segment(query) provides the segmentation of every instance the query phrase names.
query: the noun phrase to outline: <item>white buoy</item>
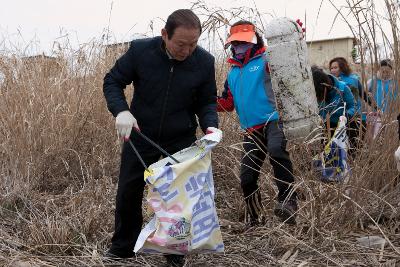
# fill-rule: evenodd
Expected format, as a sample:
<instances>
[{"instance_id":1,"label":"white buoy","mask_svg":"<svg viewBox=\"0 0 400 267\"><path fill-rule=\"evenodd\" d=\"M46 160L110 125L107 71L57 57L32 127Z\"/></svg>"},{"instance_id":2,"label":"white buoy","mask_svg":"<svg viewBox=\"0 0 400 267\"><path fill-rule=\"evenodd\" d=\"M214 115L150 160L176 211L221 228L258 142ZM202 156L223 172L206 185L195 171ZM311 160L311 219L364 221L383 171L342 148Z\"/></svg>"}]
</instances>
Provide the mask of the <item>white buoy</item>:
<instances>
[{"instance_id":1,"label":"white buoy","mask_svg":"<svg viewBox=\"0 0 400 267\"><path fill-rule=\"evenodd\" d=\"M265 36L267 40L267 56L270 66L272 86L275 95L278 112L283 123L283 128L285 135L288 140L299 141L310 138L318 133L317 129L320 124L320 118L318 114L318 106L312 76L311 69L308 60L306 43L303 37L303 33L301 27L293 20L286 18L275 18L266 27Z\"/></svg>"}]
</instances>

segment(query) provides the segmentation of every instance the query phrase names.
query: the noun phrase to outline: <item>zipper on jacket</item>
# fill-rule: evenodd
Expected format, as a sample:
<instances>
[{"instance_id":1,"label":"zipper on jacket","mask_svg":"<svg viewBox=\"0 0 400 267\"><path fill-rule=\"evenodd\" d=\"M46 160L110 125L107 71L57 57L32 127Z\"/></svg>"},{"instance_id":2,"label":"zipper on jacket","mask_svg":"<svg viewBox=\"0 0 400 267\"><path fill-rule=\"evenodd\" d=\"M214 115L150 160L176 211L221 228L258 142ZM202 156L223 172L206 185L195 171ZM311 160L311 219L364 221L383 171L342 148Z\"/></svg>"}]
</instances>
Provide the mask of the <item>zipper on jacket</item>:
<instances>
[{"instance_id":1,"label":"zipper on jacket","mask_svg":"<svg viewBox=\"0 0 400 267\"><path fill-rule=\"evenodd\" d=\"M157 140L159 144L161 140L161 136L163 125L163 121L164 123L166 109L169 96L170 87L172 79L174 69L174 65L172 64L170 68L168 81L166 93L164 99L162 111L160 124L159 129L158 136Z\"/></svg>"},{"instance_id":2,"label":"zipper on jacket","mask_svg":"<svg viewBox=\"0 0 400 267\"><path fill-rule=\"evenodd\" d=\"M244 97L243 96L243 66L238 68L240 68L240 90L239 88L240 96L240 105L243 116L244 122L247 124L244 126L248 127L249 126L248 124L245 108L243 101Z\"/></svg>"}]
</instances>

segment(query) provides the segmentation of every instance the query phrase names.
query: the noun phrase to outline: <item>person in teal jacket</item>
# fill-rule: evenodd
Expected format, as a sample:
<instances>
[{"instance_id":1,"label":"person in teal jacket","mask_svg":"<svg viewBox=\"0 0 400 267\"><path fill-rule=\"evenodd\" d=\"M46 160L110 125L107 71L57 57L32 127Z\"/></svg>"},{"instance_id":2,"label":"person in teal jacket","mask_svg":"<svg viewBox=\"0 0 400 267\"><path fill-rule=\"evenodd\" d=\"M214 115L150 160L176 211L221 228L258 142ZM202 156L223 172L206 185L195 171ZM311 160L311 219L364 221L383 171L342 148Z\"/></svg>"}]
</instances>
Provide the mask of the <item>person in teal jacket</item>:
<instances>
[{"instance_id":1,"label":"person in teal jacket","mask_svg":"<svg viewBox=\"0 0 400 267\"><path fill-rule=\"evenodd\" d=\"M238 115L241 128L246 131L243 143L244 152L240 168L240 174L241 186L245 200L247 222L252 225L259 224L263 211L258 181L261 167L268 154L274 172L275 180L278 190L278 197L274 212L283 221L290 224L296 224L295 218L297 210L297 199L293 184L294 180L292 164L289 153L286 149L287 140L284 135L276 106L275 98L273 93L269 67L265 54L266 49L263 40L251 22L242 20L232 25L225 47L231 47L232 57L228 60L232 67L227 76L223 93L218 99L217 111L231 111L235 109Z\"/></svg>"},{"instance_id":2,"label":"person in teal jacket","mask_svg":"<svg viewBox=\"0 0 400 267\"><path fill-rule=\"evenodd\" d=\"M392 65L389 59L385 59L380 62L380 66L377 78L373 78L368 81L368 90L370 94L374 99L376 104L376 110L381 113L394 113L392 109L393 109L393 103L396 99L398 95L398 83L394 79L393 74L393 70Z\"/></svg>"},{"instance_id":3,"label":"person in teal jacket","mask_svg":"<svg viewBox=\"0 0 400 267\"><path fill-rule=\"evenodd\" d=\"M349 152L350 155L354 155L354 150L360 147L361 141L365 135L366 127L366 106L362 104L363 102L371 105L371 100L368 96L368 93L364 91L358 75L352 72L348 62L345 58L341 57L336 57L329 61L329 67L331 74L341 81L345 83L350 89L356 102L355 112L355 116L348 121L348 133L351 149Z\"/></svg>"},{"instance_id":4,"label":"person in teal jacket","mask_svg":"<svg viewBox=\"0 0 400 267\"><path fill-rule=\"evenodd\" d=\"M327 119L329 114L329 122L331 134L332 136L335 129L338 124L340 116L345 115L348 120L354 117L355 111L355 101L352 93L348 86L343 82L339 81L336 77L330 74L325 73L322 68L316 66L312 66L311 71L312 69L313 80L319 107L319 114L323 119L326 125L328 124Z\"/></svg>"}]
</instances>

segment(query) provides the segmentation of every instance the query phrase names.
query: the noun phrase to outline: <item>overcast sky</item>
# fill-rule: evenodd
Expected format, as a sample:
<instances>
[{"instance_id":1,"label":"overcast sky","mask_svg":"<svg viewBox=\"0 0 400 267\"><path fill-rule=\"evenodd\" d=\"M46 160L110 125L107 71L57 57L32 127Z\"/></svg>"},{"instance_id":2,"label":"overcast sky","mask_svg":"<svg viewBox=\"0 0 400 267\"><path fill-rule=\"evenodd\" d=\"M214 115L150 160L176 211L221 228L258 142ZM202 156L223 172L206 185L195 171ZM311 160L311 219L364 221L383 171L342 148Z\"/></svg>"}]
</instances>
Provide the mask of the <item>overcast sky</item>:
<instances>
[{"instance_id":1,"label":"overcast sky","mask_svg":"<svg viewBox=\"0 0 400 267\"><path fill-rule=\"evenodd\" d=\"M76 47L80 43L86 43L94 38L99 39L108 29L112 37L112 42L131 40L137 34L158 34L163 26L163 22L172 11L181 8L191 8L193 1L181 0L144 1L128 0L0 0L1 5L0 12L0 49L8 48L23 50L27 47L35 47L25 51L29 54L49 52L55 41L63 42L67 37L72 46ZM351 36L351 32L339 16L332 27L337 12L328 0L205 0L206 6L228 9L244 6L252 7L256 6L259 12L263 14L267 23L273 17L286 16L294 19L299 18L304 20L307 13L307 39L312 40L336 37ZM332 0L339 7L345 4L345 0ZM154 21L153 31L149 28L150 20ZM318 11L321 5L319 16Z\"/></svg>"}]
</instances>

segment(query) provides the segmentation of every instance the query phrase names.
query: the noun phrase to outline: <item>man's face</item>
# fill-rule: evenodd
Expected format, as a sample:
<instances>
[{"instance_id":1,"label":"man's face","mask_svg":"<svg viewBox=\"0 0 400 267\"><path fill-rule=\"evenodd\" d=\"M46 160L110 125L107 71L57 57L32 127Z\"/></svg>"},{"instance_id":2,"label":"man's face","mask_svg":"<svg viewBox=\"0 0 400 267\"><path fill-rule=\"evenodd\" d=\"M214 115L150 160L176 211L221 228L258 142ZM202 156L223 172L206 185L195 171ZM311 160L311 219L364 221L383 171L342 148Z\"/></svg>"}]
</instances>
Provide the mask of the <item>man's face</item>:
<instances>
[{"instance_id":1,"label":"man's face","mask_svg":"<svg viewBox=\"0 0 400 267\"><path fill-rule=\"evenodd\" d=\"M387 80L391 79L392 75L392 69L390 67L386 66L382 66L381 68L380 66L380 71L381 77L383 80Z\"/></svg>"},{"instance_id":2,"label":"man's face","mask_svg":"<svg viewBox=\"0 0 400 267\"><path fill-rule=\"evenodd\" d=\"M192 54L195 49L197 45L198 40L200 36L200 32L199 29L193 28L188 28L180 26L176 28L172 37L173 38L169 38L166 30L162 28L162 37L165 43L166 48L173 58L179 61L182 61Z\"/></svg>"}]
</instances>

